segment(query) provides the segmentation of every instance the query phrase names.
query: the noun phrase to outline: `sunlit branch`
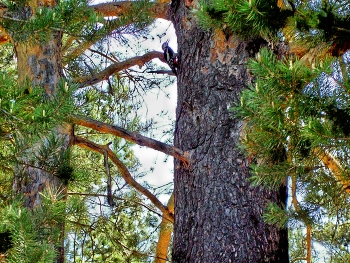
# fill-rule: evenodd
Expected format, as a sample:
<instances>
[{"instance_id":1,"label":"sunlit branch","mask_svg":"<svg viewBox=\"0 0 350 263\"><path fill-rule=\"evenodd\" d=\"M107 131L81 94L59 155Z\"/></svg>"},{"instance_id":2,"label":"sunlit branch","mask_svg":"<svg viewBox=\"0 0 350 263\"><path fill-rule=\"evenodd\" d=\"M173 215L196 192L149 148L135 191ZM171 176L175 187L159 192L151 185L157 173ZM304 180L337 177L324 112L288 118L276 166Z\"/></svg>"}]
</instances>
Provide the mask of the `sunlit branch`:
<instances>
[{"instance_id":1,"label":"sunlit branch","mask_svg":"<svg viewBox=\"0 0 350 263\"><path fill-rule=\"evenodd\" d=\"M297 200L296 193L297 188L296 185L296 177L294 176L292 176L291 193L292 191L292 203L294 207L295 211L297 211L297 213L300 209L299 204Z\"/></svg>"},{"instance_id":2,"label":"sunlit branch","mask_svg":"<svg viewBox=\"0 0 350 263\"><path fill-rule=\"evenodd\" d=\"M311 233L311 225L307 225L306 228L306 251L307 249L306 257L306 261L307 263L311 263L312 255L312 247L311 240L312 242Z\"/></svg>"},{"instance_id":3,"label":"sunlit branch","mask_svg":"<svg viewBox=\"0 0 350 263\"><path fill-rule=\"evenodd\" d=\"M96 41L89 40L85 40L82 42L72 50L68 53L67 51L69 47L68 44L72 44L75 39L75 37L70 37L68 40L73 42L65 44L63 51L64 56L67 58L65 63L64 61L62 65L66 65L68 62L69 61L78 57L85 52L88 48L92 46Z\"/></svg>"},{"instance_id":4,"label":"sunlit branch","mask_svg":"<svg viewBox=\"0 0 350 263\"><path fill-rule=\"evenodd\" d=\"M171 237L173 230L173 224L172 224L163 217L162 221L160 225L160 229L159 238L157 244L156 250L155 263L166 263L167 259L168 251L171 239ZM167 205L170 212L174 214L174 193L172 193L171 197L170 197Z\"/></svg>"},{"instance_id":5,"label":"sunlit branch","mask_svg":"<svg viewBox=\"0 0 350 263\"><path fill-rule=\"evenodd\" d=\"M147 189L138 183L131 175L129 171L126 166L122 163L114 152L106 145L100 145L81 137L75 136L74 139L73 144L99 153L104 155L104 152L107 152L109 158L118 168L124 180L132 187L144 195L163 213L163 217L172 222L174 222L174 217L167 207L162 204L155 195L154 195Z\"/></svg>"},{"instance_id":6,"label":"sunlit branch","mask_svg":"<svg viewBox=\"0 0 350 263\"><path fill-rule=\"evenodd\" d=\"M117 17L127 13L134 9L135 5L135 2L131 1L121 1L119 2L115 2L103 3L91 6L96 12L103 15L107 17L110 16L115 16ZM169 21L168 12L170 6L169 4L170 0L168 3L162 3L160 0L159 2L155 2L153 3L151 8L150 9L151 17L153 18L157 18L168 19Z\"/></svg>"},{"instance_id":7,"label":"sunlit branch","mask_svg":"<svg viewBox=\"0 0 350 263\"><path fill-rule=\"evenodd\" d=\"M350 182L346 180L344 180L345 176L344 176L346 171L343 168L339 161L330 153L326 151L320 147L316 147L313 151L316 156L321 160L326 167L330 169L337 180L343 187L344 190L348 193L350 193Z\"/></svg>"},{"instance_id":8,"label":"sunlit branch","mask_svg":"<svg viewBox=\"0 0 350 263\"><path fill-rule=\"evenodd\" d=\"M94 74L94 76L83 76L76 79L74 79L74 82L80 83L81 88L82 87L95 84L107 79L112 75L119 72L120 71L127 69L134 66L139 66L140 68L146 63L152 60L153 59L157 58L163 61L164 61L163 53L161 52L156 51L152 51L140 56L136 56L120 62L112 64L103 70Z\"/></svg>"},{"instance_id":9,"label":"sunlit branch","mask_svg":"<svg viewBox=\"0 0 350 263\"><path fill-rule=\"evenodd\" d=\"M168 155L172 156L186 164L188 164L190 161L186 153L175 147L153 139L144 136L138 133L129 131L121 127L115 125L111 125L95 120L85 117L71 116L71 121L76 124L86 127L105 133L114 135L118 137L124 138L126 140L138 144L136 145L145 146L164 153Z\"/></svg>"}]
</instances>

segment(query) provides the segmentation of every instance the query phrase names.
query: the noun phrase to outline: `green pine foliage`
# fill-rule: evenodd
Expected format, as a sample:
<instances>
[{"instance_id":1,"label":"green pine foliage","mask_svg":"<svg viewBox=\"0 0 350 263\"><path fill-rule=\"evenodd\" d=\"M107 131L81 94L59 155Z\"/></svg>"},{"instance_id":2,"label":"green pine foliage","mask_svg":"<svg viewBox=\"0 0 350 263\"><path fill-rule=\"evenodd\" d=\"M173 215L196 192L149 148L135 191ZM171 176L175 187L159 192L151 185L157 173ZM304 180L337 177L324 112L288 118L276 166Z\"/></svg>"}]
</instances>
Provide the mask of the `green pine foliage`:
<instances>
[{"instance_id":1,"label":"green pine foliage","mask_svg":"<svg viewBox=\"0 0 350 263\"><path fill-rule=\"evenodd\" d=\"M113 199L117 204L113 207L108 207L106 194L107 190L105 182L107 178L103 155L92 152L86 151L73 147L70 160L70 164L74 167L74 181L69 184L69 189L73 194L69 196L67 204L68 214L66 227L67 241L65 250L67 254L67 262L83 262L87 260L94 262L147 262L154 248L156 237L154 230L159 220L152 211L156 210L146 199L126 185L120 174L119 170L110 162L108 163L114 186ZM150 128L150 123L142 123L137 113L140 106L137 98L129 86L123 85L121 80L111 78L108 86L94 86L79 90L76 95L78 105L76 114L80 114L112 124L121 126L133 131L144 132ZM75 134L83 137L102 145L110 143L110 147L124 163L137 180L141 180L143 175L138 173L139 162L135 157L131 148L133 144L122 139L109 135L99 133L93 130L80 127L76 127Z\"/></svg>"},{"instance_id":2,"label":"green pine foliage","mask_svg":"<svg viewBox=\"0 0 350 263\"><path fill-rule=\"evenodd\" d=\"M132 24L134 31L138 30L148 25L153 21L150 17L148 11L153 4L148 1L140 1L135 4L134 8L117 19L111 20L106 20L98 15L92 8L88 8L89 1L85 0L65 0L59 2L59 4L52 8L42 7L37 8L35 15L33 17L29 8L24 1L20 2L4 1L5 5L9 7L9 11L5 17L1 20L0 24L7 32L11 34L12 39L17 42L29 42L36 43L45 42L50 39L54 31L59 31L65 34L72 36L86 39L91 41L95 41L109 34L113 31L124 30Z\"/></svg>"},{"instance_id":3,"label":"green pine foliage","mask_svg":"<svg viewBox=\"0 0 350 263\"><path fill-rule=\"evenodd\" d=\"M349 151L348 138L349 134L347 123L350 119L349 84L339 77L339 65L332 59L315 62L311 67L305 62L296 58L277 60L274 54L266 49L262 49L257 56L256 60L251 59L248 63L248 67L255 77L254 84L242 93L241 104L234 109L235 113L242 118L245 123L245 135L242 141L242 145L248 156L253 157L252 172L251 180L253 184L269 187L277 187L283 183L287 183L291 188L296 186L296 197L290 192L287 210L281 210L275 205L269 205L265 218L267 222L286 226L287 222L291 229L297 229L306 225L311 225L313 230L313 240L319 242L329 249L328 254L341 253L345 259L350 252L347 246L348 234L343 227L348 224L350 207L348 193L344 191L344 186L328 167L320 160L318 154L319 150L332 154L341 165L343 173L340 177L347 182ZM297 199L297 205L293 202Z\"/></svg>"},{"instance_id":4,"label":"green pine foliage","mask_svg":"<svg viewBox=\"0 0 350 263\"><path fill-rule=\"evenodd\" d=\"M329 49L333 56L338 56L346 51L350 40L348 33L350 29L349 23L350 21L349 14L350 6L347 1L303 1L305 2L296 1L295 6L297 11L294 16L290 16L288 19L288 23L283 31L287 38L291 39L299 45L305 45L309 48L314 48L322 43L326 44L322 48Z\"/></svg>"},{"instance_id":5,"label":"green pine foliage","mask_svg":"<svg viewBox=\"0 0 350 263\"><path fill-rule=\"evenodd\" d=\"M246 37L256 37L261 36L270 39L280 28L284 26L288 17L294 13L290 10L281 10L277 5L277 0L271 0L267 1L259 0L218 0L214 1L206 0L200 1L200 7L195 12L201 25L206 28L228 29L236 34Z\"/></svg>"},{"instance_id":6,"label":"green pine foliage","mask_svg":"<svg viewBox=\"0 0 350 263\"><path fill-rule=\"evenodd\" d=\"M266 41L263 45L273 48L275 53L266 49L256 50L255 58L248 61L247 67L252 76L251 85L242 93L241 104L234 107L234 115L242 118L243 135L241 147L251 161L252 175L250 179L253 185L262 185L268 188L277 188L284 183L290 188L287 207L280 207L275 204L269 204L264 217L267 222L284 227L288 226L290 233L290 254L292 262L304 262L306 258L305 227L309 226L312 230L312 240L323 246L318 256L313 249L313 261L324 258L328 262L347 262L349 257L349 237L345 228L349 221L349 197L348 188L349 156L350 114L348 65L349 61L346 51L350 48L349 29L350 7L348 1L287 1L221 0L217 1L203 0L195 12L202 27L208 29L222 30L227 36L237 35L250 40L262 38ZM337 172L324 162L325 155L334 160L338 168ZM290 49L282 54L276 48L282 40Z\"/></svg>"},{"instance_id":7,"label":"green pine foliage","mask_svg":"<svg viewBox=\"0 0 350 263\"><path fill-rule=\"evenodd\" d=\"M55 259L56 255L55 247L60 244L60 228L57 222L61 222L65 212L65 204L64 195L57 190L51 189L43 194L43 202L41 207L38 207L31 211L27 208L21 206L21 202L17 200L12 202L10 205L0 207L0 227L1 233L10 233L8 241L9 245L6 251L7 256L6 261L12 263L40 262L44 263L51 262Z\"/></svg>"},{"instance_id":8,"label":"green pine foliage","mask_svg":"<svg viewBox=\"0 0 350 263\"><path fill-rule=\"evenodd\" d=\"M122 15L116 19L106 19L97 15L88 5L90 1L63 0L54 8L39 7L34 14L28 12L29 8L24 1L1 1L11 10L1 20L0 24L10 35L14 43L23 41L35 45L44 43L50 39L55 31L63 34L63 53L69 55L62 57L65 76L57 85L53 96L48 97L40 87L34 87L29 84L19 87L17 83L17 75L12 43L1 47L0 98L0 242L2 233L6 242L10 239L11 247L5 246L7 262L52 262L56 258L57 247L61 245L62 235L65 239L66 262L147 262L154 251L154 246L159 215L155 214L156 208L149 204L148 200L126 185L118 170L112 163L108 162L113 187L112 192L116 205L112 207L107 203L106 188L107 175L103 155L73 147L64 151L62 145L67 144L63 139L56 136L54 131L63 124L67 122L72 114L86 116L142 133L149 132L153 126L153 121L142 122L139 112L145 92L155 87L159 88L162 80L154 78L146 79L142 75L136 77L128 72L121 72L104 83L85 87L72 83L73 78L91 75L118 61L128 58L126 54L110 49L111 39L130 46L127 37L144 34L152 21L148 11L152 4L148 1L139 1L131 11ZM61 189L49 189L41 193L42 205L31 211L21 205L21 199L13 193L14 166L23 163L24 157L27 165L35 167L61 179L62 184L68 186L68 194ZM131 148L132 144L122 139L100 133L93 130L75 126L74 135L80 136L102 145L108 144L136 178L140 179L143 175L137 171L140 165ZM80 56L75 54L69 57L70 52L80 47L81 43L95 44L89 51ZM63 221L66 233L61 233Z\"/></svg>"},{"instance_id":9,"label":"green pine foliage","mask_svg":"<svg viewBox=\"0 0 350 263\"><path fill-rule=\"evenodd\" d=\"M227 36L234 34L251 39L262 37L269 42L279 39L286 39L306 52L308 49L320 47L335 56L343 54L348 48L350 44L349 32L350 28L349 13L350 7L348 1L298 1L276 0L267 1L255 0L221 0L215 1L203 0L195 11L197 17L201 26L206 29L214 28L218 30L223 30ZM292 52L298 52L301 50L296 50ZM318 52L324 55L324 52Z\"/></svg>"},{"instance_id":10,"label":"green pine foliage","mask_svg":"<svg viewBox=\"0 0 350 263\"><path fill-rule=\"evenodd\" d=\"M142 207L136 205L137 202L142 202L141 196L132 191L121 197L115 198L117 204L111 212L104 208L104 213L95 213L85 207L85 220L81 216L81 211L70 210L67 227L66 229L68 237L66 245L67 257L67 262L82 262L86 261L97 262L147 262L148 258L154 248L151 241L155 238L155 233L151 231L158 224L158 220L152 212L144 210ZM75 196L74 199L79 199L80 205L87 202L93 205L94 201L88 201L87 196L83 203L81 197ZM95 203L97 209L99 205Z\"/></svg>"}]
</instances>

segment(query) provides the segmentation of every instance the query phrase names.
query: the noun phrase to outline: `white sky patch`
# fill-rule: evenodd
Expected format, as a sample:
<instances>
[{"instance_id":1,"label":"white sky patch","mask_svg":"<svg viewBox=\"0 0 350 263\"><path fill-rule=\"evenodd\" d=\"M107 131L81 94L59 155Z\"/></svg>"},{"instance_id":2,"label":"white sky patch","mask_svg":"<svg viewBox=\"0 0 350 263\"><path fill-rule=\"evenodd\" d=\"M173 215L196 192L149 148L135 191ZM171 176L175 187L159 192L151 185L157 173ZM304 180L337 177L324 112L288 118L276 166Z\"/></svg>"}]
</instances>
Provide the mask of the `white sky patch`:
<instances>
[{"instance_id":1,"label":"white sky patch","mask_svg":"<svg viewBox=\"0 0 350 263\"><path fill-rule=\"evenodd\" d=\"M169 129L169 126L175 118L175 114L177 98L177 88L176 83L165 88L164 92L155 90L147 93L144 97L143 111L147 114L147 118L151 117L157 122L156 127L148 136L159 141L166 142L162 138L163 132L162 128ZM173 158L162 153L146 147L142 147L135 145L133 149L136 156L142 165L138 172L147 172L146 176L142 179L154 187L158 187L173 182ZM177 41L173 25L168 20L158 19L155 22L156 27L150 33L151 38L142 41L142 48L163 52L161 47L162 43L169 39L169 45L176 53L177 47ZM162 195L159 198L165 205L170 197L166 195ZM167 116L162 116L164 112L166 112ZM149 172L149 169L153 168L153 172ZM164 67L166 65L158 60Z\"/></svg>"}]
</instances>

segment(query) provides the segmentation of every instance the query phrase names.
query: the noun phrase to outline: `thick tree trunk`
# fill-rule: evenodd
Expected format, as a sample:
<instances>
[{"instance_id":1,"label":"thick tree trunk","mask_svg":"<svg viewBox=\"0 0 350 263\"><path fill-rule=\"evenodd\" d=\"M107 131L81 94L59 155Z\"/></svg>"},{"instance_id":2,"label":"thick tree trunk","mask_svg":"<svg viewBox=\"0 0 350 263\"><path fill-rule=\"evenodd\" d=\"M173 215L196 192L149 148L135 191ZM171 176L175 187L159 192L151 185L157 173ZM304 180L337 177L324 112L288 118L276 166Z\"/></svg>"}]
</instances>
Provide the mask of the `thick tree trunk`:
<instances>
[{"instance_id":1,"label":"thick tree trunk","mask_svg":"<svg viewBox=\"0 0 350 263\"><path fill-rule=\"evenodd\" d=\"M17 43L15 46L17 56L19 84L27 88L43 88L48 98L52 97L55 93L56 84L57 84L62 75L61 52L61 35L58 31L46 44L29 45L26 43ZM62 180L50 173L45 168L53 165L42 166L36 165L35 158L33 161L33 155L37 154L38 148L47 143L46 139L42 138L40 142L34 142L30 150L23 151L21 156L18 156L18 164L15 170L14 182L13 186L15 192L24 196L24 205L30 209L34 208L41 205L40 193L49 188L53 191L59 191L64 194L67 190L67 185ZM58 128L51 132L63 142L54 152L58 154L68 149L70 142L71 126L67 125ZM57 246L57 263L64 263L64 222L57 222L57 227L59 227L61 234L59 238L61 244Z\"/></svg>"},{"instance_id":2,"label":"thick tree trunk","mask_svg":"<svg viewBox=\"0 0 350 263\"><path fill-rule=\"evenodd\" d=\"M35 88L41 88L45 90L45 94L49 100L55 93L56 86L62 75L61 32L58 31L53 33L45 43L23 43L25 42L14 43L17 58L18 78L19 84L28 89L28 92ZM18 163L15 172L13 187L15 192L23 195L24 204L27 208L32 209L41 205L40 194L43 190L50 188L51 192L59 189L60 193L65 193L68 185L59 178L49 172L46 168L53 164L41 166L36 165L35 157L33 161L33 154L38 154L38 148L42 145L48 144L46 138L42 138L42 140L37 142L32 142L31 149L23 151L18 157ZM71 125L67 125L59 127L51 132L56 136L61 139L62 143L58 148L53 150L54 153L59 154L67 149L70 143ZM61 244L56 247L57 253L56 263L64 263L64 222L56 222L61 232L59 239ZM31 10L30 14L34 14L34 10L39 4L48 7L55 5L56 1L48 1L28 1ZM28 17L24 17L21 19L28 19Z\"/></svg>"},{"instance_id":3,"label":"thick tree trunk","mask_svg":"<svg viewBox=\"0 0 350 263\"><path fill-rule=\"evenodd\" d=\"M44 44L31 45L27 43L16 43L15 47L17 59L18 77L19 84L28 89L37 88L44 88L45 94L49 97L53 96L55 92L55 87L62 75L61 52L61 33L56 33L51 40ZM21 193L26 197L24 203L26 207L33 208L40 204L40 196L38 193L49 186L56 188L60 187L62 183L58 178L46 172L45 169L39 169L39 166L31 165L28 160L33 159L31 155L37 151L40 144L45 144L45 141L34 143L33 148L29 151L24 151L21 156L16 171L14 185L14 191ZM68 125L65 129L61 128L54 132L62 139L63 145L60 151L65 150L68 146L69 141L67 135L70 131Z\"/></svg>"},{"instance_id":4,"label":"thick tree trunk","mask_svg":"<svg viewBox=\"0 0 350 263\"><path fill-rule=\"evenodd\" d=\"M18 76L19 84L29 89L36 88L43 88L48 98L52 97L55 93L55 89L58 82L62 75L61 52L61 35L58 31L48 42L44 44L30 45L26 43L19 43L15 44L18 67ZM15 192L24 196L24 205L30 209L34 208L41 205L40 193L49 188L53 191L59 191L64 194L67 190L67 185L60 179L54 175L48 172L46 168L53 165L42 166L36 165L36 161L33 157L41 146L47 144L46 138L42 138L40 142L34 142L30 150L23 151L21 156L18 156L18 163L15 172L13 187ZM53 151L57 154L63 151L66 151L70 143L71 125L65 125L51 132L63 142L58 149ZM57 222L57 227L59 227L61 234L59 238L61 244L57 246L57 263L64 263L64 222Z\"/></svg>"},{"instance_id":5,"label":"thick tree trunk","mask_svg":"<svg viewBox=\"0 0 350 263\"><path fill-rule=\"evenodd\" d=\"M285 191L275 192L253 187L248 183L249 173L248 163L237 149L241 121L230 114L229 108L239 101L241 92L249 78L245 65L248 55L246 51L246 42L233 35L228 37L220 33L207 32L199 28L190 13L184 2L181 0L173 18L178 39L180 66L178 77L178 92L177 117L175 133L175 146L182 150L191 152L191 161L189 167L175 160L175 222L174 229L173 262L212 262L257 263L261 262L280 263L288 262L288 250L287 231L264 223L262 217L266 203L272 201L283 203L286 197Z\"/></svg>"}]
</instances>

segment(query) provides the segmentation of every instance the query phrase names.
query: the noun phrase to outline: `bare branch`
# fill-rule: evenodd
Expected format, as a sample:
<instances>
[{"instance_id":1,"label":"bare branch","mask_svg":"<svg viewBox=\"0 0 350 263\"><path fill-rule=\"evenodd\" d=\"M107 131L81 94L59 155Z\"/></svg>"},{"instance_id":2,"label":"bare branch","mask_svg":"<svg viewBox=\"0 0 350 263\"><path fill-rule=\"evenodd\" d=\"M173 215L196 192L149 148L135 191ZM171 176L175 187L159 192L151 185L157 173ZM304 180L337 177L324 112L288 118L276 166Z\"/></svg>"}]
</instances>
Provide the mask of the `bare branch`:
<instances>
[{"instance_id":1,"label":"bare branch","mask_svg":"<svg viewBox=\"0 0 350 263\"><path fill-rule=\"evenodd\" d=\"M117 2L103 3L91 6L96 12L101 14L105 16L117 16L117 17L129 12L134 8L135 2L131 1L119 1L121 2ZM170 7L169 3L170 1L167 3L157 2L153 3L153 5L151 8L151 17L154 18L160 18L169 20L168 13L169 7Z\"/></svg>"},{"instance_id":2,"label":"bare branch","mask_svg":"<svg viewBox=\"0 0 350 263\"><path fill-rule=\"evenodd\" d=\"M171 70L157 70L153 71L148 71L147 73L162 74L164 74L176 76L175 73Z\"/></svg>"},{"instance_id":3,"label":"bare branch","mask_svg":"<svg viewBox=\"0 0 350 263\"><path fill-rule=\"evenodd\" d=\"M107 79L112 75L122 70L128 69L129 68L133 66L138 66L141 68L145 63L150 61L153 59L157 58L164 62L163 52L153 51L152 51L140 56L133 57L121 62L115 63L109 66L100 72L94 74L96 75L92 78L91 76L85 76L75 79L74 81L81 84L80 86L82 87L95 84Z\"/></svg>"},{"instance_id":4,"label":"bare branch","mask_svg":"<svg viewBox=\"0 0 350 263\"><path fill-rule=\"evenodd\" d=\"M144 136L138 133L129 131L123 128L114 125L110 125L102 122L85 117L71 116L71 121L76 124L96 130L105 133L114 135L123 138L128 141L134 142L138 145L148 147L174 157L186 164L188 164L190 161L188 157L189 154L184 152L179 149L175 147L153 139Z\"/></svg>"},{"instance_id":5,"label":"bare branch","mask_svg":"<svg viewBox=\"0 0 350 263\"><path fill-rule=\"evenodd\" d=\"M124 180L131 186L138 191L144 195L162 212L164 217L171 222L174 222L174 217L167 207L162 204L155 195L152 194L149 190L145 188L141 185L133 178L125 165L121 162L117 156L108 146L102 145L97 144L86 139L81 137L75 136L73 140L73 144L99 153L104 155L104 152L107 152L109 158L118 168Z\"/></svg>"}]
</instances>

